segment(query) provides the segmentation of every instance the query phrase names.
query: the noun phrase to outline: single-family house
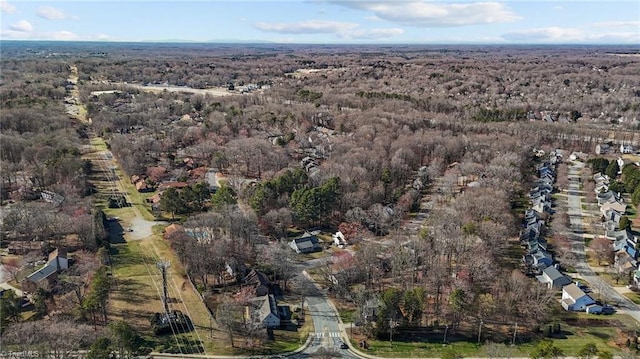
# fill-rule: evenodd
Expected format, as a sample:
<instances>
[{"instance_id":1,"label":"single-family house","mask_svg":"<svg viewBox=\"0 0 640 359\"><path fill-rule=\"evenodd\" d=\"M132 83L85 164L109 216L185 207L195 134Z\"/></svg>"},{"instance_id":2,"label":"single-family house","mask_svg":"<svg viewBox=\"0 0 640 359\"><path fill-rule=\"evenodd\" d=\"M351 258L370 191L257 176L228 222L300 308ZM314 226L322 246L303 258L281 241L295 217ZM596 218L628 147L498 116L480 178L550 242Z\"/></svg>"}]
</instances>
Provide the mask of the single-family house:
<instances>
[{"instance_id":1,"label":"single-family house","mask_svg":"<svg viewBox=\"0 0 640 359\"><path fill-rule=\"evenodd\" d=\"M546 199L543 199L542 197L531 201L533 202L531 208L537 212L541 214L545 212L551 213L555 212L552 209L552 204L550 200Z\"/></svg>"},{"instance_id":2,"label":"single-family house","mask_svg":"<svg viewBox=\"0 0 640 359\"><path fill-rule=\"evenodd\" d=\"M602 183L609 184L609 176L600 172L598 172L593 175L593 179L595 183Z\"/></svg>"},{"instance_id":3,"label":"single-family house","mask_svg":"<svg viewBox=\"0 0 640 359\"><path fill-rule=\"evenodd\" d=\"M613 210L623 214L626 212L627 205L625 204L623 200L619 199L621 200L609 201L604 203L600 206L600 210L603 215L609 210Z\"/></svg>"},{"instance_id":4,"label":"single-family house","mask_svg":"<svg viewBox=\"0 0 640 359\"><path fill-rule=\"evenodd\" d=\"M345 237L341 231L339 231L332 235L334 243L337 247L342 248L346 245L346 241Z\"/></svg>"},{"instance_id":5,"label":"single-family house","mask_svg":"<svg viewBox=\"0 0 640 359\"><path fill-rule=\"evenodd\" d=\"M571 279L561 273L558 269L553 266L549 266L542 271L542 275L538 276L537 278L541 283L545 283L550 289L557 290L561 289L564 286L572 283Z\"/></svg>"},{"instance_id":6,"label":"single-family house","mask_svg":"<svg viewBox=\"0 0 640 359\"><path fill-rule=\"evenodd\" d=\"M264 296L260 298L261 302L260 306L258 310L258 319L261 325L266 328L275 328L279 327L281 322L276 300L273 295L269 294Z\"/></svg>"},{"instance_id":7,"label":"single-family house","mask_svg":"<svg viewBox=\"0 0 640 359\"><path fill-rule=\"evenodd\" d=\"M567 285L562 288L562 299L561 303L563 308L568 311L586 311L587 306L595 304L595 301L574 283Z\"/></svg>"},{"instance_id":8,"label":"single-family house","mask_svg":"<svg viewBox=\"0 0 640 359\"><path fill-rule=\"evenodd\" d=\"M620 153L625 154L633 154L635 151L635 149L633 145L627 144L621 144L619 150Z\"/></svg>"},{"instance_id":9,"label":"single-family house","mask_svg":"<svg viewBox=\"0 0 640 359\"><path fill-rule=\"evenodd\" d=\"M624 250L620 250L616 252L614 259L614 266L617 272L621 274L625 273L629 273L635 269L636 269L638 264L636 260L628 253Z\"/></svg>"},{"instance_id":10,"label":"single-family house","mask_svg":"<svg viewBox=\"0 0 640 359\"><path fill-rule=\"evenodd\" d=\"M612 152L612 148L610 145L606 144L597 144L595 148L595 153L598 155L607 154L611 152Z\"/></svg>"},{"instance_id":11,"label":"single-family house","mask_svg":"<svg viewBox=\"0 0 640 359\"><path fill-rule=\"evenodd\" d=\"M58 273L69 268L69 262L67 256L67 251L63 249L57 249L49 254L48 260L44 266L31 274L24 279L21 284L24 291L30 292L32 293L36 291L38 287L45 285L50 285L54 283L57 278Z\"/></svg>"},{"instance_id":12,"label":"single-family house","mask_svg":"<svg viewBox=\"0 0 640 359\"><path fill-rule=\"evenodd\" d=\"M551 254L545 250L539 248L538 250L530 254L531 264L535 267L539 269L543 269L552 265L553 263L553 258Z\"/></svg>"},{"instance_id":13,"label":"single-family house","mask_svg":"<svg viewBox=\"0 0 640 359\"><path fill-rule=\"evenodd\" d=\"M149 186L146 181L141 179L136 182L135 183L135 187L138 192L148 192L153 190L153 187Z\"/></svg>"},{"instance_id":14,"label":"single-family house","mask_svg":"<svg viewBox=\"0 0 640 359\"><path fill-rule=\"evenodd\" d=\"M596 183L595 186L594 190L596 194L599 193L601 193L609 191L609 186L607 183L599 182L601 183Z\"/></svg>"},{"instance_id":15,"label":"single-family house","mask_svg":"<svg viewBox=\"0 0 640 359\"><path fill-rule=\"evenodd\" d=\"M619 194L614 192L610 190L609 190L605 192L598 193L597 196L598 205L601 206L606 203L609 202L618 202L622 201L622 200Z\"/></svg>"},{"instance_id":16,"label":"single-family house","mask_svg":"<svg viewBox=\"0 0 640 359\"><path fill-rule=\"evenodd\" d=\"M221 274L223 281L228 282L234 282L241 279L247 269L245 264L233 257L229 257L225 262L225 268Z\"/></svg>"},{"instance_id":17,"label":"single-family house","mask_svg":"<svg viewBox=\"0 0 640 359\"><path fill-rule=\"evenodd\" d=\"M273 286L267 276L263 273L252 269L241 281L244 286L250 286L254 288L256 296L264 296L272 293Z\"/></svg>"},{"instance_id":18,"label":"single-family house","mask_svg":"<svg viewBox=\"0 0 640 359\"><path fill-rule=\"evenodd\" d=\"M175 233L178 233L184 231L184 227L181 225L173 223L165 228L163 232L163 238L165 239L169 239L173 237Z\"/></svg>"},{"instance_id":19,"label":"single-family house","mask_svg":"<svg viewBox=\"0 0 640 359\"><path fill-rule=\"evenodd\" d=\"M610 221L615 223L618 224L623 214L623 213L620 212L612 208L607 208L603 213L603 217L605 221Z\"/></svg>"},{"instance_id":20,"label":"single-family house","mask_svg":"<svg viewBox=\"0 0 640 359\"><path fill-rule=\"evenodd\" d=\"M635 239L632 233L627 229L618 229L620 230L606 231L605 234L605 238L614 241L622 240L626 242L629 241L633 242L636 240Z\"/></svg>"},{"instance_id":21,"label":"single-family house","mask_svg":"<svg viewBox=\"0 0 640 359\"><path fill-rule=\"evenodd\" d=\"M309 233L305 233L303 236L295 239L290 242L290 247L298 253L310 253L320 251L322 250L322 248L317 237Z\"/></svg>"}]
</instances>

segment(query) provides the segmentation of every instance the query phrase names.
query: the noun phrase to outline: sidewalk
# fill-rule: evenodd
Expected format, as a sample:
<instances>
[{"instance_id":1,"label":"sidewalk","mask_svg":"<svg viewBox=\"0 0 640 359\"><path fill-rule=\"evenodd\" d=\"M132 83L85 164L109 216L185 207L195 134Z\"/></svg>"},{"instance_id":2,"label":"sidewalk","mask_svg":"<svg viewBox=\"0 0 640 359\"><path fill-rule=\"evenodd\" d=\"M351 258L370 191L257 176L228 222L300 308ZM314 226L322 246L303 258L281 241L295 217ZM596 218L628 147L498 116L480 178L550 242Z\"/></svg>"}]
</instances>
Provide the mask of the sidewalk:
<instances>
[{"instance_id":1,"label":"sidewalk","mask_svg":"<svg viewBox=\"0 0 640 359\"><path fill-rule=\"evenodd\" d=\"M23 297L23 292L19 289L12 286L6 282L4 283L0 283L0 288L4 290L13 290L16 294L17 297Z\"/></svg>"}]
</instances>

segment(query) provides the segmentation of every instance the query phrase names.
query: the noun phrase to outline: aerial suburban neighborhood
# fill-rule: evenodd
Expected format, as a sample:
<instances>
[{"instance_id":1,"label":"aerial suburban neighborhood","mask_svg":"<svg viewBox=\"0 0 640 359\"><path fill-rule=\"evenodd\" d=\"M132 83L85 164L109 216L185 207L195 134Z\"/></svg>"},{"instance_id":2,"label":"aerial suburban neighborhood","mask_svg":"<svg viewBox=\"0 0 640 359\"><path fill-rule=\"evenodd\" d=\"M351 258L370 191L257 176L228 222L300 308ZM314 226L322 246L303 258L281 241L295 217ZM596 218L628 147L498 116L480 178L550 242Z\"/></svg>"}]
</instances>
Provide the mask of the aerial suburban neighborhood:
<instances>
[{"instance_id":1,"label":"aerial suburban neighborhood","mask_svg":"<svg viewBox=\"0 0 640 359\"><path fill-rule=\"evenodd\" d=\"M3 41L0 78L1 121L0 356L4 358L311 358L636 358L640 353L640 59L637 45L494 46L490 45L256 44Z\"/></svg>"}]
</instances>

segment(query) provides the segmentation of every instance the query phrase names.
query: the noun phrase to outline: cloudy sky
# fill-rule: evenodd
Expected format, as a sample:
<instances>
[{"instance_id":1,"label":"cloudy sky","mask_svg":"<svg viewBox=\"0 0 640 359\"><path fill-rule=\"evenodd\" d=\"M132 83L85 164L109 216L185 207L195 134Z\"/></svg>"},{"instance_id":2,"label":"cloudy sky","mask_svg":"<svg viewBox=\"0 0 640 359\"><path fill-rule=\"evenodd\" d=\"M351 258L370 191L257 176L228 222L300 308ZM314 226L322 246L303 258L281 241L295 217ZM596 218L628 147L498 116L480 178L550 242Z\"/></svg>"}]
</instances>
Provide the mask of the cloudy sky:
<instances>
[{"instance_id":1,"label":"cloudy sky","mask_svg":"<svg viewBox=\"0 0 640 359\"><path fill-rule=\"evenodd\" d=\"M426 44L483 43L503 44L514 43L572 44L580 43L599 44L640 44L640 2L636 0L564 1L532 0L482 1L460 0L455 1L435 0L289 0L283 1L261 0L229 0L171 1L155 0L93 1L89 0L57 1L0 0L0 39L52 40L147 41L262 41L296 43L422 43Z\"/></svg>"}]
</instances>

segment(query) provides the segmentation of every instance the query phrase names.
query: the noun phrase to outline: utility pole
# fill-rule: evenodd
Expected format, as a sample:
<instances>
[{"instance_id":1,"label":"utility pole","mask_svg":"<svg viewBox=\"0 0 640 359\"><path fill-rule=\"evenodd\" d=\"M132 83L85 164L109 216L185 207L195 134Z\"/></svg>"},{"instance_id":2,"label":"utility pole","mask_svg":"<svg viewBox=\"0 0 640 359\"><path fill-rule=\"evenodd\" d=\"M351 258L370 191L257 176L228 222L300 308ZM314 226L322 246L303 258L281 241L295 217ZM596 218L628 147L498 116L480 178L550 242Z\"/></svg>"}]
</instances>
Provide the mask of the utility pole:
<instances>
[{"instance_id":1,"label":"utility pole","mask_svg":"<svg viewBox=\"0 0 640 359\"><path fill-rule=\"evenodd\" d=\"M446 324L445 329L443 341L443 344L446 344L447 343L446 339L448 328L448 324Z\"/></svg>"},{"instance_id":2,"label":"utility pole","mask_svg":"<svg viewBox=\"0 0 640 359\"><path fill-rule=\"evenodd\" d=\"M479 326L478 339L478 343L480 343L481 337L481 333L483 324L483 320L481 318Z\"/></svg>"},{"instance_id":3,"label":"utility pole","mask_svg":"<svg viewBox=\"0 0 640 359\"><path fill-rule=\"evenodd\" d=\"M168 315L170 311L169 310L168 300L167 279L167 270L170 266L170 262L162 260L158 262L157 261L157 266L160 270L162 274L163 287L163 291L162 300L164 309L166 314Z\"/></svg>"}]
</instances>

